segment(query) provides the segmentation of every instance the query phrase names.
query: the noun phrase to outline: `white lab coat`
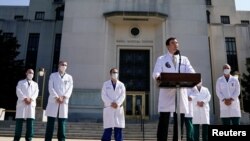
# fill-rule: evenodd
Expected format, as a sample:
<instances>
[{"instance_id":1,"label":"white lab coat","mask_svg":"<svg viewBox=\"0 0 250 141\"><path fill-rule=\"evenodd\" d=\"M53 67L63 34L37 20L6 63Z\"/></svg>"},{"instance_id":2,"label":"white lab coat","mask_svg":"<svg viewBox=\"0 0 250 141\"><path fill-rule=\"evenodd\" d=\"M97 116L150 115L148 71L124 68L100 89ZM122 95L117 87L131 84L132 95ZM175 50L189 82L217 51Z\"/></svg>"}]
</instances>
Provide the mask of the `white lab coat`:
<instances>
[{"instance_id":1,"label":"white lab coat","mask_svg":"<svg viewBox=\"0 0 250 141\"><path fill-rule=\"evenodd\" d=\"M68 118L68 107L69 99L71 96L73 88L73 80L72 76L66 73L62 78L59 73L60 72L55 72L50 75L49 82L49 92L50 94L48 99L48 103L46 109L46 113L45 111L46 116L55 117L58 115L59 118ZM56 101L56 98L60 96L64 96L66 97L64 101L64 103L60 104Z\"/></svg>"},{"instance_id":2,"label":"white lab coat","mask_svg":"<svg viewBox=\"0 0 250 141\"><path fill-rule=\"evenodd\" d=\"M241 117L240 102L239 102L240 88L239 80L236 78L230 75L228 82L226 80L224 76L224 75L217 79L216 86L216 93L219 99L220 105L220 117ZM231 105L230 106L226 106L224 103L223 99L225 99L226 98L232 98L234 99Z\"/></svg>"},{"instance_id":3,"label":"white lab coat","mask_svg":"<svg viewBox=\"0 0 250 141\"><path fill-rule=\"evenodd\" d=\"M122 105L125 99L126 95L126 90L124 84L118 80L116 83L115 91L114 89L111 80L109 80L103 83L102 91L101 96L104 103L103 116L103 127L104 129L109 128L119 127L120 128L125 128L125 121L124 110L123 105ZM112 102L114 102L118 104L118 108L116 109L112 108L111 105Z\"/></svg>"},{"instance_id":4,"label":"white lab coat","mask_svg":"<svg viewBox=\"0 0 250 141\"><path fill-rule=\"evenodd\" d=\"M168 51L168 53L162 56L158 57L158 58L155 65L153 73L153 79L155 79L159 76L161 72L172 73L178 73L179 59L179 55L176 55L177 58L176 69L172 61L172 56ZM159 96L158 111L159 112L175 112L175 101L176 89L174 88L160 88ZM188 102L187 89L185 88L181 88L180 91L180 113L188 113L189 108L188 107ZM195 72L189 61L187 57L183 56L181 56L181 61L180 72L183 73L193 73Z\"/></svg>"},{"instance_id":5,"label":"white lab coat","mask_svg":"<svg viewBox=\"0 0 250 141\"><path fill-rule=\"evenodd\" d=\"M193 96L192 92L192 88L188 89L187 88L187 92L188 96L192 98L192 100L190 101L188 101L189 110L188 113L185 114L185 117L192 118L193 116L193 102L192 101L194 96Z\"/></svg>"},{"instance_id":6,"label":"white lab coat","mask_svg":"<svg viewBox=\"0 0 250 141\"><path fill-rule=\"evenodd\" d=\"M202 86L200 90L200 91L196 88L198 87L194 87L190 92L192 96L193 114L193 121L192 119L193 124L210 124L210 117L209 113L210 111L209 102L211 98L211 95L207 87ZM203 101L204 103L203 107L199 107L197 104L198 101Z\"/></svg>"},{"instance_id":7,"label":"white lab coat","mask_svg":"<svg viewBox=\"0 0 250 141\"><path fill-rule=\"evenodd\" d=\"M38 96L39 91L38 84L32 80L28 81L27 79L23 79L18 82L16 89L16 93L18 98L16 106L16 114L15 118L25 118L23 119L30 118L35 119L35 112L36 104L36 100ZM25 98L31 98L32 100L31 104L27 105L24 101Z\"/></svg>"}]
</instances>

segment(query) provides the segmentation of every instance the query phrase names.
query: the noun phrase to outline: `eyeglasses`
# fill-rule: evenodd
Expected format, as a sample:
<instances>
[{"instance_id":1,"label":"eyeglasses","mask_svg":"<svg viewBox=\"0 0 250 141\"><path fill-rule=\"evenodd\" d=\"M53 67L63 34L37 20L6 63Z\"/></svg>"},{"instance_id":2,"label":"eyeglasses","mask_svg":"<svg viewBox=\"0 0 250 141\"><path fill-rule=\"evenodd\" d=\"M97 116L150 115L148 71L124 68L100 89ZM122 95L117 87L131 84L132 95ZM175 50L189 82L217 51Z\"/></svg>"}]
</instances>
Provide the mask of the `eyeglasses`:
<instances>
[{"instance_id":1,"label":"eyeglasses","mask_svg":"<svg viewBox=\"0 0 250 141\"><path fill-rule=\"evenodd\" d=\"M119 73L117 72L111 72L114 74Z\"/></svg>"}]
</instances>

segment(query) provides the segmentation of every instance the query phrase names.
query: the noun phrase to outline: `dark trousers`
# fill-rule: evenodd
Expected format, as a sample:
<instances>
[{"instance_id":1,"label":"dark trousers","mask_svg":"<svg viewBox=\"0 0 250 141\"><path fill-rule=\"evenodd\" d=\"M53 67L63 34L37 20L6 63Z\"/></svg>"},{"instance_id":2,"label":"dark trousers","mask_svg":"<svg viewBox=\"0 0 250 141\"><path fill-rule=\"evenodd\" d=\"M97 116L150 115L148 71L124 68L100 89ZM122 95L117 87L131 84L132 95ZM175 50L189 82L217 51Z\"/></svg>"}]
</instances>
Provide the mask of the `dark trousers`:
<instances>
[{"instance_id":1,"label":"dark trousers","mask_svg":"<svg viewBox=\"0 0 250 141\"><path fill-rule=\"evenodd\" d=\"M106 128L105 130L104 128L104 131L101 141L111 141L112 131L114 129L110 128ZM123 141L122 130L122 128L119 128L115 127L114 130L114 135L115 141Z\"/></svg>"},{"instance_id":2,"label":"dark trousers","mask_svg":"<svg viewBox=\"0 0 250 141\"><path fill-rule=\"evenodd\" d=\"M173 141L178 141L178 132L177 118L177 114L175 111L174 116L174 132ZM184 124L185 116L184 118L185 114L180 114L181 121L181 125L180 125L181 129L181 140L183 137L183 132L184 134L183 129ZM179 125L180 123L178 123Z\"/></svg>"},{"instance_id":3,"label":"dark trousers","mask_svg":"<svg viewBox=\"0 0 250 141\"><path fill-rule=\"evenodd\" d=\"M58 141L65 141L66 137L66 123L67 119L65 118L58 118L58 124L57 135ZM56 118L54 117L49 117L48 115L47 121L48 119L47 123L45 137L45 141L52 141L54 129L55 122Z\"/></svg>"},{"instance_id":4,"label":"dark trousers","mask_svg":"<svg viewBox=\"0 0 250 141\"><path fill-rule=\"evenodd\" d=\"M33 126L34 122L34 119L28 118L27 117L26 124L26 131L25 140L27 141L31 141L34 134ZM23 121L25 120L21 118L20 119L16 119L15 133L14 137L14 141L19 141L21 137L22 133Z\"/></svg>"},{"instance_id":5,"label":"dark trousers","mask_svg":"<svg viewBox=\"0 0 250 141\"><path fill-rule=\"evenodd\" d=\"M187 141L194 141L194 130L192 121L192 117L185 117L185 123L186 131L186 135Z\"/></svg>"},{"instance_id":6,"label":"dark trousers","mask_svg":"<svg viewBox=\"0 0 250 141\"><path fill-rule=\"evenodd\" d=\"M160 112L159 123L158 121L157 136L157 141L167 141L168 135L168 130L169 122L170 112ZM173 141L177 141L178 140L178 136L177 119L177 115L178 114L174 113L174 127L173 131L174 129ZM184 118L184 114L180 114L181 118L181 133L183 137L183 132Z\"/></svg>"},{"instance_id":7,"label":"dark trousers","mask_svg":"<svg viewBox=\"0 0 250 141\"><path fill-rule=\"evenodd\" d=\"M208 124L202 124L202 141L208 141ZM201 124L195 124L193 125L194 129L194 141L199 141L200 137L200 127L199 129L200 125Z\"/></svg>"},{"instance_id":8,"label":"dark trousers","mask_svg":"<svg viewBox=\"0 0 250 141\"><path fill-rule=\"evenodd\" d=\"M228 118L221 118L223 126L224 125L239 125L240 123L240 117L230 117Z\"/></svg>"}]
</instances>

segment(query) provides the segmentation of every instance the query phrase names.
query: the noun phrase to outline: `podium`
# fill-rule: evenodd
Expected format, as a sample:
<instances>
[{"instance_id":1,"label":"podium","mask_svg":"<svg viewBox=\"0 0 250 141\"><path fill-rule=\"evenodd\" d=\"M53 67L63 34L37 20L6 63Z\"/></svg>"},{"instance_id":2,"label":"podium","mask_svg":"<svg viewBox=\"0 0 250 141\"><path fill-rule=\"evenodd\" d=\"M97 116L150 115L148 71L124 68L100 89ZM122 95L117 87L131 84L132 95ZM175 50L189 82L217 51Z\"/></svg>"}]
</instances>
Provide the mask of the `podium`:
<instances>
[{"instance_id":1,"label":"podium","mask_svg":"<svg viewBox=\"0 0 250 141\"><path fill-rule=\"evenodd\" d=\"M201 79L201 74L199 73L161 73L160 78L160 80L158 80L158 85L159 87L174 88L178 85L181 87L193 87L199 83Z\"/></svg>"},{"instance_id":2,"label":"podium","mask_svg":"<svg viewBox=\"0 0 250 141\"><path fill-rule=\"evenodd\" d=\"M181 124L180 113L180 88L191 88L198 84L201 80L201 74L199 73L161 73L160 78L161 79L157 80L158 84L159 87L166 88L176 88L177 92L176 93L176 98L177 102L175 103L177 115L177 125L178 137L178 141L181 141L181 129L180 122Z\"/></svg>"}]
</instances>

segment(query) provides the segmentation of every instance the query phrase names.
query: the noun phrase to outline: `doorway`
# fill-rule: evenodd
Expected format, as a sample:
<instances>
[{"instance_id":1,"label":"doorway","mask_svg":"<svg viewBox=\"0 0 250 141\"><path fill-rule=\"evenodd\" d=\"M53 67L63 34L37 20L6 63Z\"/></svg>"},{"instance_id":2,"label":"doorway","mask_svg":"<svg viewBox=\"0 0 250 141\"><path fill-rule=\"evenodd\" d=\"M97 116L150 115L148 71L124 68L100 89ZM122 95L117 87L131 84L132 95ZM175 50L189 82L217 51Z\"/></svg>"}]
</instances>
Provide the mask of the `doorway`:
<instances>
[{"instance_id":1,"label":"doorway","mask_svg":"<svg viewBox=\"0 0 250 141\"><path fill-rule=\"evenodd\" d=\"M146 49L134 50L136 49L120 49L119 52L120 56L119 57L119 79L125 84L126 90L127 96L126 94L125 109L126 117L133 118L138 118L139 115L148 116L149 106L149 96L148 96L150 89L150 57L150 50Z\"/></svg>"}]
</instances>

